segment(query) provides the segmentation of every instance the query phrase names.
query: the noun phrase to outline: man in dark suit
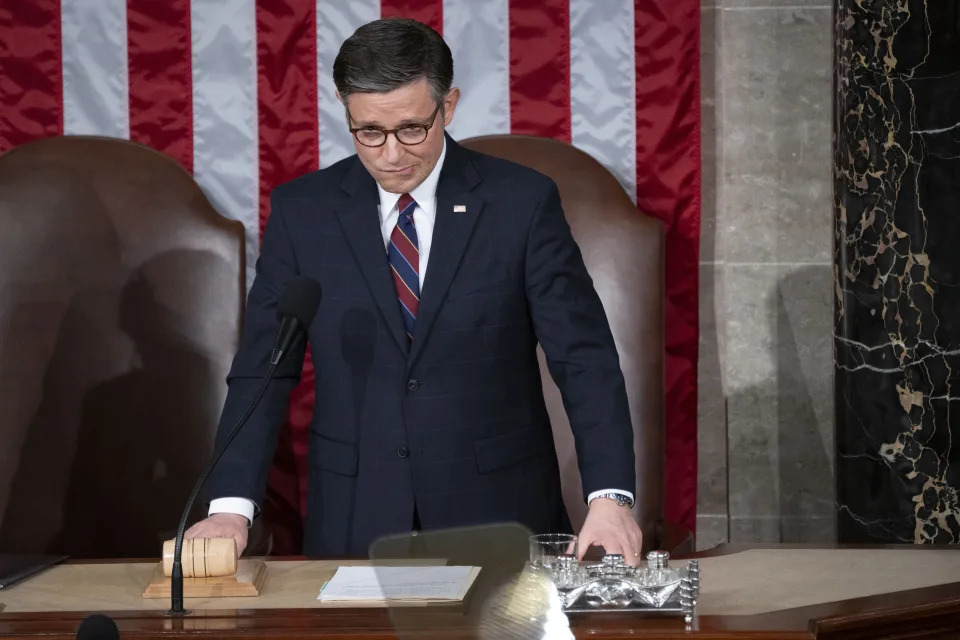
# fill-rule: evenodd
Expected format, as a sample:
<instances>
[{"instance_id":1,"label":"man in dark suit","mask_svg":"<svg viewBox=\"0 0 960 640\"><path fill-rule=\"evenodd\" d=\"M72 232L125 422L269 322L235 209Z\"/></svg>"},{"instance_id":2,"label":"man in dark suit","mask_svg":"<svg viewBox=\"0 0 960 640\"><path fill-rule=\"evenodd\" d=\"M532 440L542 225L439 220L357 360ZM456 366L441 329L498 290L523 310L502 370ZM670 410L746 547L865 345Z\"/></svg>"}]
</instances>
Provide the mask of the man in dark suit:
<instances>
[{"instance_id":1,"label":"man in dark suit","mask_svg":"<svg viewBox=\"0 0 960 640\"><path fill-rule=\"evenodd\" d=\"M334 80L358 154L276 188L248 303L242 342L233 364L218 439L223 438L248 404L266 369L277 328L276 303L291 278L304 275L321 283L324 299L308 333L316 375L316 401L310 434L309 475L304 553L315 556L364 555L373 539L388 533L498 522L519 522L536 533L568 530L552 433L543 397L536 348L539 342L563 397L575 439L589 513L580 534L580 554L594 543L637 563L642 537L630 511L635 483L632 427L618 358L605 314L566 222L555 183L531 169L464 149L445 134L458 102L450 50L436 31L416 21L380 20L361 27L343 45L334 64ZM190 529L187 537L235 537L241 549L263 493L278 429L284 419L288 396L299 377L304 348L283 362L260 405L209 480L210 516Z\"/></svg>"}]
</instances>

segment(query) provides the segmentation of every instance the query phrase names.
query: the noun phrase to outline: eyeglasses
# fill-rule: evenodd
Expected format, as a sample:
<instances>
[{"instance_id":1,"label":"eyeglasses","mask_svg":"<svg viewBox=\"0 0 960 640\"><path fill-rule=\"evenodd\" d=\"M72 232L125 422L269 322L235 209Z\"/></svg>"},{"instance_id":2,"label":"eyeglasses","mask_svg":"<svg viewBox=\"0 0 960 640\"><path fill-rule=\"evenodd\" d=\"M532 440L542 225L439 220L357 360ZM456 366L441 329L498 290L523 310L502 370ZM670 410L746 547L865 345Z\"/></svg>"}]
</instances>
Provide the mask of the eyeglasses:
<instances>
[{"instance_id":1,"label":"eyeglasses","mask_svg":"<svg viewBox=\"0 0 960 640\"><path fill-rule=\"evenodd\" d=\"M356 127L348 129L360 144L367 147L379 147L386 143L388 134L393 134L399 142L405 145L415 145L424 142L443 103L439 103L426 124L407 124L395 129L386 129L372 126ZM348 118L352 121L352 117L347 109Z\"/></svg>"}]
</instances>

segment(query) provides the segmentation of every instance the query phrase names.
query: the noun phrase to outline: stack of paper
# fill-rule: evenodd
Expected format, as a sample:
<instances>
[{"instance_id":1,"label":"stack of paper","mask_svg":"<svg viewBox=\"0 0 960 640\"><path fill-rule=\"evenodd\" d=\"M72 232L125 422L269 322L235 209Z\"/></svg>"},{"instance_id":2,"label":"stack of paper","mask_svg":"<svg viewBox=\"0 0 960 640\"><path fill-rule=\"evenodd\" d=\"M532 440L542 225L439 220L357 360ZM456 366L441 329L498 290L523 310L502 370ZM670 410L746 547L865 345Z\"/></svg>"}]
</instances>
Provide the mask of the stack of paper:
<instances>
[{"instance_id":1,"label":"stack of paper","mask_svg":"<svg viewBox=\"0 0 960 640\"><path fill-rule=\"evenodd\" d=\"M432 602L450 602L462 600L480 571L480 567L464 566L352 566L339 568L333 578L323 586L317 599L326 602L373 602L394 600Z\"/></svg>"}]
</instances>

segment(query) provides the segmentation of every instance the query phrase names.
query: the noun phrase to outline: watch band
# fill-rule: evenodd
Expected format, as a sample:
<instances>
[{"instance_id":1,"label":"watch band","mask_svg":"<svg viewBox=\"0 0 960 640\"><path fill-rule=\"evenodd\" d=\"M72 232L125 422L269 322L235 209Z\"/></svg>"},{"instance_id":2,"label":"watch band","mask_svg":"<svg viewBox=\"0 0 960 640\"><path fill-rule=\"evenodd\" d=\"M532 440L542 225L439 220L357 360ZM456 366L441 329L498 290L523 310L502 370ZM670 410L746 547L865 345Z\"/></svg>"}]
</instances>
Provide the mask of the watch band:
<instances>
[{"instance_id":1,"label":"watch band","mask_svg":"<svg viewBox=\"0 0 960 640\"><path fill-rule=\"evenodd\" d=\"M610 493L606 493L600 494L594 497L594 500L601 498L613 499L619 506L632 507L635 502L627 496L619 493Z\"/></svg>"}]
</instances>

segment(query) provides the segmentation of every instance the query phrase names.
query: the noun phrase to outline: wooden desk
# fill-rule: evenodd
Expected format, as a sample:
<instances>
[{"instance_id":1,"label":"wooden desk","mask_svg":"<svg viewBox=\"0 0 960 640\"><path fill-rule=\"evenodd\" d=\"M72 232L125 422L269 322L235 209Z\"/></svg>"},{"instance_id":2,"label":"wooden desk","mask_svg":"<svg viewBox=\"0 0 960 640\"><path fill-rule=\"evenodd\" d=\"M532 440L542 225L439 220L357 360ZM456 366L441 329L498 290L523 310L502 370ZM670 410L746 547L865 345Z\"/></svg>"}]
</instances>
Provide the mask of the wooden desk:
<instances>
[{"instance_id":1,"label":"wooden desk","mask_svg":"<svg viewBox=\"0 0 960 640\"><path fill-rule=\"evenodd\" d=\"M570 624L577 638L690 638L825 639L960 638L960 548L904 547L820 547L788 546L740 547L727 545L697 556L701 558L702 588L697 620L689 630L680 619L651 619L623 614L605 613L570 615ZM180 620L164 615L169 602L139 598L152 569L152 563L71 563L57 567L9 590L0 591L0 601L8 606L0 615L0 638L73 638L80 622L93 611L105 612L116 620L123 638L165 638L190 635L221 638L259 637L280 638L475 638L455 608L423 608L406 610L398 633L390 612L381 608L336 608L315 601L324 576L332 575L337 562L271 559L269 578L259 599L229 598L186 602L193 614Z\"/></svg>"}]
</instances>

